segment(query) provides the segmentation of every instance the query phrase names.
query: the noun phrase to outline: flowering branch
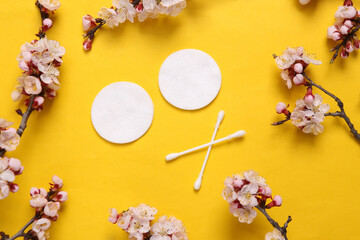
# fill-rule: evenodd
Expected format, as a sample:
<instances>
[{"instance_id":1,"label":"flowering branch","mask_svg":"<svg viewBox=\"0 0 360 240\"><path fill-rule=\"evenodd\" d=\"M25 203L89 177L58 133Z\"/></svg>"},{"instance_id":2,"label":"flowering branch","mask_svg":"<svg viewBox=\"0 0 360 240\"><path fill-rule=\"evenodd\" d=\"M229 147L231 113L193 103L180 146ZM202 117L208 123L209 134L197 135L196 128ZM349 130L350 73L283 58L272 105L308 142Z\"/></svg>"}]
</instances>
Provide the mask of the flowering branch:
<instances>
[{"instance_id":1,"label":"flowering branch","mask_svg":"<svg viewBox=\"0 0 360 240\"><path fill-rule=\"evenodd\" d=\"M255 207L267 218L267 219L273 227L280 231L285 240L288 240L287 235L287 229L288 225L292 220L291 216L288 216L288 218L283 227L280 226L276 221L272 219L268 213L267 214L266 209L264 205L262 206L259 205Z\"/></svg>"},{"instance_id":2,"label":"flowering branch","mask_svg":"<svg viewBox=\"0 0 360 240\"><path fill-rule=\"evenodd\" d=\"M22 237L26 240L45 240L49 238L49 234L48 230L51 224L51 221L57 221L61 203L63 203L68 199L68 195L66 191L61 191L63 186L63 181L56 175L52 177L52 183L50 183L50 188L48 192L42 188L31 188L30 193L31 196L30 205L36 209L35 214L25 226L20 229L15 235L11 237L3 232L0 233L0 240L13 240ZM32 229L26 232L26 229L32 224Z\"/></svg>"},{"instance_id":3,"label":"flowering branch","mask_svg":"<svg viewBox=\"0 0 360 240\"><path fill-rule=\"evenodd\" d=\"M21 53L17 58L20 68L23 72L22 76L18 78L18 85L11 95L13 101L20 101L25 95L25 105L28 107L24 113L19 108L15 111L22 117L20 125L17 130L9 127L13 125L13 123L0 118L0 200L6 198L10 192L16 193L20 187L14 181L16 175L22 174L24 168L18 159L4 157L7 151L14 151L20 143L20 139L26 129L29 118L31 114L34 110L39 111L43 109L45 98L52 99L56 96L56 91L60 88L58 78L60 73L57 68L61 66L62 62L62 57L66 50L57 42L52 40L48 40L45 33L52 27L52 21L49 17L51 12L52 14L61 6L58 0L47 1L49 0L37 0L35 3L40 12L42 24L38 33L39 40L35 39L30 43L26 43L21 46Z\"/></svg>"},{"instance_id":4,"label":"flowering branch","mask_svg":"<svg viewBox=\"0 0 360 240\"><path fill-rule=\"evenodd\" d=\"M83 30L86 32L83 36L85 40L83 43L84 50L90 50L95 37L95 33L102 27L106 24L111 28L118 27L120 23L123 23L127 20L133 23L136 16L140 22L144 21L148 18L156 18L160 15L166 15L177 16L186 6L186 0L113 0L111 8L101 8L99 14L98 12L99 17L95 18L90 15L83 16L82 20L83 26Z\"/></svg>"},{"instance_id":5,"label":"flowering branch","mask_svg":"<svg viewBox=\"0 0 360 240\"><path fill-rule=\"evenodd\" d=\"M171 217L163 216L159 218L155 223L153 221L158 210L149 206L145 204L141 204L136 207L131 207L127 210L120 213L114 208L110 209L110 215L108 219L110 223L116 224L122 229L129 234L129 239L146 240L175 239L178 240L188 240L186 230L181 220L176 219L175 217Z\"/></svg>"},{"instance_id":6,"label":"flowering branch","mask_svg":"<svg viewBox=\"0 0 360 240\"><path fill-rule=\"evenodd\" d=\"M341 43L340 43L332 49L330 51L335 53L331 59L330 63L333 63L339 54L342 47L340 55L343 58L347 58L351 52L355 50L360 48L360 42L356 34L360 28L360 13L353 5L352 0L345 0L343 6L340 6L335 14L336 22L334 25L329 27L327 33L327 37L335 42L341 40Z\"/></svg>"},{"instance_id":7,"label":"flowering branch","mask_svg":"<svg viewBox=\"0 0 360 240\"><path fill-rule=\"evenodd\" d=\"M325 89L322 86L318 85L311 80L306 74L305 71L303 74L306 79L308 80L308 84L311 86L314 86L332 98L336 101L339 108L340 108L340 113L339 111L333 114L329 114L329 116L338 117L340 117L344 119L348 126L351 132L357 140L360 140L360 135L356 129L355 128L350 119L345 112L344 105L342 101L336 96Z\"/></svg>"},{"instance_id":8,"label":"flowering branch","mask_svg":"<svg viewBox=\"0 0 360 240\"><path fill-rule=\"evenodd\" d=\"M275 126L280 125L290 120L296 126L306 133L313 133L315 136L323 131L323 127L321 124L326 116L339 117L344 119L354 137L358 140L360 140L360 135L345 112L344 103L335 95L313 81L305 72L306 67L311 63L319 64L320 62L311 59L303 50L303 48L291 49L293 48L287 48L284 52L282 56L273 55L278 66L282 70L281 75L286 82L287 86L291 89L292 82L296 85L303 85L307 87L307 91L303 99L297 100L295 109L292 113L286 108L290 107L284 103L278 103L276 107L276 112L279 114L284 114L287 119L271 124ZM329 113L330 108L328 104L322 104L322 97L317 94L313 95L313 87L315 87L335 100L340 110L333 113Z\"/></svg>"},{"instance_id":9,"label":"flowering branch","mask_svg":"<svg viewBox=\"0 0 360 240\"><path fill-rule=\"evenodd\" d=\"M265 240L288 240L287 235L287 228L292 218L289 216L287 221L282 228L276 221L272 219L266 211L266 209L270 209L274 207L280 207L282 204L282 198L278 195L272 197L272 190L266 183L265 179L256 172L251 169L240 174L234 174L233 177L227 177L225 181L225 187L222 193L223 198L228 202L230 211L234 216L238 218L239 222L251 224L257 215L255 208L265 215L265 216L274 228L273 232L266 233Z\"/></svg>"}]
</instances>

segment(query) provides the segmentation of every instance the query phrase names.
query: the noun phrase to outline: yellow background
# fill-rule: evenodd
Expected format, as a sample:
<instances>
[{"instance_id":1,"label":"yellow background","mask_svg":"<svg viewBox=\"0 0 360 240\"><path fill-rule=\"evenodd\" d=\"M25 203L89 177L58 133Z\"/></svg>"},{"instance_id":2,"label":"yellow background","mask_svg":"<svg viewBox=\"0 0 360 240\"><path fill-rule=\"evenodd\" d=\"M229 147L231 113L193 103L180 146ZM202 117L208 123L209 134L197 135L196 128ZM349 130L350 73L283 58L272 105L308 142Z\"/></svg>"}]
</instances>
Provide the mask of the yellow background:
<instances>
[{"instance_id":1,"label":"yellow background","mask_svg":"<svg viewBox=\"0 0 360 240\"><path fill-rule=\"evenodd\" d=\"M127 235L118 227L108 222L108 209L112 207L122 210L143 202L157 208L160 214L174 215L185 223L191 240L206 240L262 239L273 228L260 213L251 225L239 223L229 212L228 205L221 197L224 179L235 172L254 169L266 178L274 193L283 196L283 206L268 212L282 225L290 214L294 218L288 227L289 239L359 239L359 174L360 158L359 143L350 134L342 119L326 118L324 133L318 136L306 135L290 124L274 127L269 124L283 118L275 113L275 106L280 100L290 104L292 110L296 99L304 95L305 89L299 86L288 91L272 58L273 53L281 54L287 46L302 46L323 61L323 65L310 67L307 71L314 80L336 94L344 101L347 112L356 126L360 129L360 79L359 56L353 54L345 61L338 59L332 66L328 63L332 55L328 50L335 45L326 39L326 30L334 21L334 13L342 1L315 1L304 7L294 0L258 1L228 0L190 0L186 9L178 17L163 17L143 23L126 23L114 30L104 27L97 35L91 52L83 52L81 16L88 13L95 16L99 8L112 5L110 0L62 0L62 7L57 10L53 28L48 32L48 38L59 41L66 49L61 74L61 88L53 101L46 101L44 112L32 114L26 131L17 150L6 155L20 159L25 167L24 174L15 178L21 190L0 202L0 229L12 235L32 217L34 211L29 205L29 191L32 186L47 188L52 175L57 174L65 180L64 190L69 191L69 199L62 209L59 219L51 228L51 240L76 239L127 239ZM138 84L148 91L154 103L155 113L153 124L144 137L129 145L115 145L102 140L93 129L90 119L91 104L97 93L105 86L116 81L130 81ZM222 71L223 82L221 92L212 104L200 111L180 111L166 102L158 89L157 78L160 67L165 58L173 52L185 48L193 48L205 51L217 61ZM11 101L10 94L21 71L17 65L16 58L24 41L32 41L40 23L39 14L32 0L2 1L0 16L2 27L0 42L0 70L1 76L0 99L0 115L19 124L20 118L14 111L19 105ZM200 151L167 164L163 158L169 153L183 150L210 141L218 110L225 110L225 117L218 134L218 139L243 128L248 133L244 139L216 146L212 151L200 192L194 192L193 186L202 165L206 151ZM333 111L338 110L333 100L324 96Z\"/></svg>"}]
</instances>

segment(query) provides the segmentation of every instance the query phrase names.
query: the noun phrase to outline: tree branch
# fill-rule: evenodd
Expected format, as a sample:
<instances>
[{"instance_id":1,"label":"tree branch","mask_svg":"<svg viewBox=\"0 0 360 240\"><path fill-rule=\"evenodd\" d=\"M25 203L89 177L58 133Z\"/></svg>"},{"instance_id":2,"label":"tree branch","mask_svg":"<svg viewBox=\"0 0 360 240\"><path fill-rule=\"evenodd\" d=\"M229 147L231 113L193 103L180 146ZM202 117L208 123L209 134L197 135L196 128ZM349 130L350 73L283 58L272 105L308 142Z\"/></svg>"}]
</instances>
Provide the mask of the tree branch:
<instances>
[{"instance_id":1,"label":"tree branch","mask_svg":"<svg viewBox=\"0 0 360 240\"><path fill-rule=\"evenodd\" d=\"M97 26L90 30L85 34L83 36L84 38L88 38L87 37L91 40L93 40L95 36L96 31L100 29L105 23L106 25L106 20L101 18L97 18L96 21L98 23L99 23Z\"/></svg>"},{"instance_id":2,"label":"tree branch","mask_svg":"<svg viewBox=\"0 0 360 240\"><path fill-rule=\"evenodd\" d=\"M325 89L322 86L315 83L305 74L305 72L304 71L303 76L308 80L308 84L317 88L332 98L336 101L339 108L340 108L340 113L339 111L334 114L336 115L327 115L336 117L337 116L343 118L347 124L351 132L357 140L360 140L360 135L356 129L355 128L350 119L346 114L344 109L344 105L342 101L336 96Z\"/></svg>"},{"instance_id":3,"label":"tree branch","mask_svg":"<svg viewBox=\"0 0 360 240\"><path fill-rule=\"evenodd\" d=\"M29 222L25 224L25 226L18 231L15 235L9 238L5 238L2 240L13 240L17 238L22 237L26 235L25 231L37 218L36 214Z\"/></svg>"},{"instance_id":4,"label":"tree branch","mask_svg":"<svg viewBox=\"0 0 360 240\"><path fill-rule=\"evenodd\" d=\"M285 240L288 240L287 235L287 229L288 225L292 220L291 216L288 216L288 218L283 227L282 227L273 219L270 216L266 211L265 207L259 205L255 207L265 216L272 226L280 231L283 236L284 236Z\"/></svg>"},{"instance_id":5,"label":"tree branch","mask_svg":"<svg viewBox=\"0 0 360 240\"><path fill-rule=\"evenodd\" d=\"M23 114L21 123L18 129L17 130L17 134L21 137L27 126L27 123L30 116L34 109L32 107L34 100L37 95L31 95L29 105L25 113ZM5 149L0 149L0 157L3 157L5 155L6 151Z\"/></svg>"}]
</instances>

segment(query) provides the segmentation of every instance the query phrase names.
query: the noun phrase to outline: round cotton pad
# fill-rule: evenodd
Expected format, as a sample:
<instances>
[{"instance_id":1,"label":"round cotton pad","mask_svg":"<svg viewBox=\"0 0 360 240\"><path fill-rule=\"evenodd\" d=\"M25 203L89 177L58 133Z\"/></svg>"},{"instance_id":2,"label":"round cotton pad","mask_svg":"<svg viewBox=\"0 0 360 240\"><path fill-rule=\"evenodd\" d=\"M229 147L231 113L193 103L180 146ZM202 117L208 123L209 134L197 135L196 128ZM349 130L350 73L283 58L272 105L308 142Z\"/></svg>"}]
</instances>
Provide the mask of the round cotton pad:
<instances>
[{"instance_id":1,"label":"round cotton pad","mask_svg":"<svg viewBox=\"0 0 360 240\"><path fill-rule=\"evenodd\" d=\"M221 73L219 67L212 57L202 51L193 49L184 49L176 52L170 55L164 62L161 67L159 75L159 87L162 94L167 101L174 106L186 110L194 110L202 108L206 106L212 102L218 94L221 87Z\"/></svg>"},{"instance_id":2,"label":"round cotton pad","mask_svg":"<svg viewBox=\"0 0 360 240\"><path fill-rule=\"evenodd\" d=\"M117 82L107 86L99 92L93 103L91 111L91 117L94 128L101 137L113 143L118 143L120 144L132 142L138 139L147 132L153 120L154 110L153 102L148 94L143 88L136 84L129 82Z\"/></svg>"}]
</instances>

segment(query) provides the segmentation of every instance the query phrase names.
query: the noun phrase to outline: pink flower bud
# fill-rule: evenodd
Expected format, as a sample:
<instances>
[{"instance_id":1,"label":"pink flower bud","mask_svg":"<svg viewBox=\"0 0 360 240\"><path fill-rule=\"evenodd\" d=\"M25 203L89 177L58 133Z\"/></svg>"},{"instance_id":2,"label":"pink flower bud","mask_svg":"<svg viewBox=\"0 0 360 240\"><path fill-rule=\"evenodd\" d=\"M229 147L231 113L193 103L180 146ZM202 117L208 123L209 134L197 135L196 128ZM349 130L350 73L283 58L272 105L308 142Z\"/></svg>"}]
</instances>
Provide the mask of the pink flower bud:
<instances>
[{"instance_id":1,"label":"pink flower bud","mask_svg":"<svg viewBox=\"0 0 360 240\"><path fill-rule=\"evenodd\" d=\"M344 25L350 28L352 28L354 25L352 21L350 20L346 20L344 23Z\"/></svg>"},{"instance_id":2,"label":"pink flower bud","mask_svg":"<svg viewBox=\"0 0 360 240\"><path fill-rule=\"evenodd\" d=\"M345 50L347 49L343 49L340 55L343 59L347 58L349 55L349 53Z\"/></svg>"},{"instance_id":3,"label":"pink flower bud","mask_svg":"<svg viewBox=\"0 0 360 240\"><path fill-rule=\"evenodd\" d=\"M52 178L52 180L54 184L53 188L56 189L61 189L63 186L63 180L57 176L55 174Z\"/></svg>"},{"instance_id":4,"label":"pink flower bud","mask_svg":"<svg viewBox=\"0 0 360 240\"><path fill-rule=\"evenodd\" d=\"M354 39L353 44L354 44L354 48L356 49L359 49L360 47L360 41L358 39Z\"/></svg>"},{"instance_id":5,"label":"pink flower bud","mask_svg":"<svg viewBox=\"0 0 360 240\"><path fill-rule=\"evenodd\" d=\"M96 22L94 18L90 15L86 15L84 16L83 16L82 20L83 26L83 30L86 32L92 28L96 26Z\"/></svg>"},{"instance_id":6,"label":"pink flower bud","mask_svg":"<svg viewBox=\"0 0 360 240\"><path fill-rule=\"evenodd\" d=\"M141 1L136 7L135 9L137 13L141 13L143 10L144 9L143 4Z\"/></svg>"},{"instance_id":7,"label":"pink flower bud","mask_svg":"<svg viewBox=\"0 0 360 240\"><path fill-rule=\"evenodd\" d=\"M270 197L271 197L272 191L270 187L266 187L265 190L264 195Z\"/></svg>"},{"instance_id":8,"label":"pink flower bud","mask_svg":"<svg viewBox=\"0 0 360 240\"><path fill-rule=\"evenodd\" d=\"M33 108L37 111L41 111L43 109L44 99L42 96L38 96L34 99Z\"/></svg>"},{"instance_id":9,"label":"pink flower bud","mask_svg":"<svg viewBox=\"0 0 360 240\"><path fill-rule=\"evenodd\" d=\"M281 102L279 102L276 106L276 111L279 115L280 114L284 113L287 109L287 105L285 103Z\"/></svg>"},{"instance_id":10,"label":"pink flower bud","mask_svg":"<svg viewBox=\"0 0 360 240\"><path fill-rule=\"evenodd\" d=\"M306 104L312 104L314 102L315 98L315 97L312 92L312 88L310 87L308 87L306 95L304 96L304 100Z\"/></svg>"},{"instance_id":11,"label":"pink flower bud","mask_svg":"<svg viewBox=\"0 0 360 240\"><path fill-rule=\"evenodd\" d=\"M332 37L335 32L337 32L337 28L333 25L334 26L330 26L327 31L327 37L330 39L334 38Z\"/></svg>"},{"instance_id":12,"label":"pink flower bud","mask_svg":"<svg viewBox=\"0 0 360 240\"><path fill-rule=\"evenodd\" d=\"M340 31L342 35L346 35L350 32L350 28L344 25L340 27Z\"/></svg>"},{"instance_id":13,"label":"pink flower bud","mask_svg":"<svg viewBox=\"0 0 360 240\"><path fill-rule=\"evenodd\" d=\"M282 200L281 196L277 195L273 198L274 203L275 201L275 206L281 206L282 202Z\"/></svg>"},{"instance_id":14,"label":"pink flower bud","mask_svg":"<svg viewBox=\"0 0 360 240\"><path fill-rule=\"evenodd\" d=\"M20 160L14 158L10 158L9 162L9 166L12 171L14 172L18 172L21 168L21 164Z\"/></svg>"},{"instance_id":15,"label":"pink flower bud","mask_svg":"<svg viewBox=\"0 0 360 240\"><path fill-rule=\"evenodd\" d=\"M54 199L55 201L64 202L68 199L68 193L64 191L60 191Z\"/></svg>"},{"instance_id":16,"label":"pink flower bud","mask_svg":"<svg viewBox=\"0 0 360 240\"><path fill-rule=\"evenodd\" d=\"M349 40L346 44L346 47L345 48L348 53L350 53L354 51L354 46Z\"/></svg>"},{"instance_id":17,"label":"pink flower bud","mask_svg":"<svg viewBox=\"0 0 360 240\"><path fill-rule=\"evenodd\" d=\"M51 28L52 26L52 20L48 18L47 18L43 20L43 31L45 32Z\"/></svg>"},{"instance_id":18,"label":"pink flower bud","mask_svg":"<svg viewBox=\"0 0 360 240\"><path fill-rule=\"evenodd\" d=\"M92 40L88 38L88 39L85 40L83 44L83 46L84 50L89 51L87 50L91 50L92 46L93 40Z\"/></svg>"},{"instance_id":19,"label":"pink flower bud","mask_svg":"<svg viewBox=\"0 0 360 240\"><path fill-rule=\"evenodd\" d=\"M9 186L10 191L14 193L18 192L19 188L19 186L18 185L14 183L10 183Z\"/></svg>"},{"instance_id":20,"label":"pink flower bud","mask_svg":"<svg viewBox=\"0 0 360 240\"><path fill-rule=\"evenodd\" d=\"M26 72L29 71L29 68L27 64L24 60L21 60L19 63L19 65L20 69Z\"/></svg>"},{"instance_id":21,"label":"pink flower bud","mask_svg":"<svg viewBox=\"0 0 360 240\"><path fill-rule=\"evenodd\" d=\"M118 213L116 209L112 208L109 210L109 213L110 215L108 219L109 221L110 222L114 224L117 223L118 219Z\"/></svg>"},{"instance_id":22,"label":"pink flower bud","mask_svg":"<svg viewBox=\"0 0 360 240\"><path fill-rule=\"evenodd\" d=\"M305 103L310 104L312 104L313 103L315 98L314 99L314 95L310 94L312 95L305 95L304 99Z\"/></svg>"},{"instance_id":23,"label":"pink flower bud","mask_svg":"<svg viewBox=\"0 0 360 240\"><path fill-rule=\"evenodd\" d=\"M303 71L303 65L301 63L297 63L294 65L294 69L296 73L302 73Z\"/></svg>"},{"instance_id":24,"label":"pink flower bud","mask_svg":"<svg viewBox=\"0 0 360 240\"><path fill-rule=\"evenodd\" d=\"M332 36L333 41L337 41L341 39L342 35L341 36L340 32L335 32Z\"/></svg>"},{"instance_id":25,"label":"pink flower bud","mask_svg":"<svg viewBox=\"0 0 360 240\"><path fill-rule=\"evenodd\" d=\"M300 85L305 83L304 78L305 77L301 74L297 74L293 79L293 81L295 84L296 85Z\"/></svg>"},{"instance_id":26,"label":"pink flower bud","mask_svg":"<svg viewBox=\"0 0 360 240\"><path fill-rule=\"evenodd\" d=\"M242 187L244 183L243 180L239 179L235 179L234 182L234 187L241 188Z\"/></svg>"},{"instance_id":27,"label":"pink flower bud","mask_svg":"<svg viewBox=\"0 0 360 240\"><path fill-rule=\"evenodd\" d=\"M282 202L282 198L278 195L276 195L273 199L273 201L266 205L266 209L267 207L268 209L273 207L277 207L281 206Z\"/></svg>"},{"instance_id":28,"label":"pink flower bud","mask_svg":"<svg viewBox=\"0 0 360 240\"><path fill-rule=\"evenodd\" d=\"M346 6L353 6L353 4L352 0L345 0L343 5Z\"/></svg>"},{"instance_id":29,"label":"pink flower bud","mask_svg":"<svg viewBox=\"0 0 360 240\"><path fill-rule=\"evenodd\" d=\"M50 99L51 99L55 98L56 94L56 91L52 89L49 89L46 93L46 97Z\"/></svg>"},{"instance_id":30,"label":"pink flower bud","mask_svg":"<svg viewBox=\"0 0 360 240\"><path fill-rule=\"evenodd\" d=\"M21 166L20 170L19 171L14 174L16 175L21 175L22 174L24 170L24 166Z\"/></svg>"}]
</instances>

